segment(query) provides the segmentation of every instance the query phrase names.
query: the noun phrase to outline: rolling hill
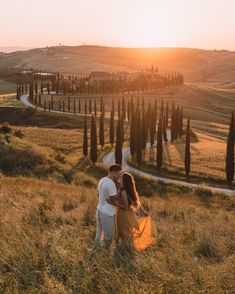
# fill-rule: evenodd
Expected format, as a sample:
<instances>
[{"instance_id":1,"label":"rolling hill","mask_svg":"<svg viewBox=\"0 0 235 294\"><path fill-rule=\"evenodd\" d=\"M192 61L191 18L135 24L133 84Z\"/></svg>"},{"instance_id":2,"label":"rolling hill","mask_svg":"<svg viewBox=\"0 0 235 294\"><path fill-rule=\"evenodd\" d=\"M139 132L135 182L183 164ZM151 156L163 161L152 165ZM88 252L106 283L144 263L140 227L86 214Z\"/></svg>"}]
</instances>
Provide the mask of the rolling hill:
<instances>
[{"instance_id":1,"label":"rolling hill","mask_svg":"<svg viewBox=\"0 0 235 294\"><path fill-rule=\"evenodd\" d=\"M161 72L174 71L179 71L183 73L187 82L218 82L222 83L235 82L235 52L227 51L207 50L183 48L120 48L97 46L60 46L34 49L23 51L19 51L10 53L0 54L0 66L5 66L30 67L42 69L47 69L53 71L60 71L66 73L77 73L84 74L94 70L107 71L137 71L150 66L153 64L158 66Z\"/></svg>"}]
</instances>

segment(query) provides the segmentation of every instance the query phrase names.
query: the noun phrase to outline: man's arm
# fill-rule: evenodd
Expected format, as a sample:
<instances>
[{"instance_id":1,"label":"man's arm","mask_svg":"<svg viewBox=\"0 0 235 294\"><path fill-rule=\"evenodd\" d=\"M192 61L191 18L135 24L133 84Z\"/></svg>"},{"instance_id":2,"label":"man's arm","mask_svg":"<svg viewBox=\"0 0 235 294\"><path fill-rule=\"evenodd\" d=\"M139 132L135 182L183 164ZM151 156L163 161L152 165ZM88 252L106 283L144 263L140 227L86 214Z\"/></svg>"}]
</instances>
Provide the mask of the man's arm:
<instances>
[{"instance_id":1,"label":"man's arm","mask_svg":"<svg viewBox=\"0 0 235 294\"><path fill-rule=\"evenodd\" d=\"M114 205L115 205L116 202L118 197L118 194L114 195L110 195L108 199L107 200L108 203Z\"/></svg>"}]
</instances>

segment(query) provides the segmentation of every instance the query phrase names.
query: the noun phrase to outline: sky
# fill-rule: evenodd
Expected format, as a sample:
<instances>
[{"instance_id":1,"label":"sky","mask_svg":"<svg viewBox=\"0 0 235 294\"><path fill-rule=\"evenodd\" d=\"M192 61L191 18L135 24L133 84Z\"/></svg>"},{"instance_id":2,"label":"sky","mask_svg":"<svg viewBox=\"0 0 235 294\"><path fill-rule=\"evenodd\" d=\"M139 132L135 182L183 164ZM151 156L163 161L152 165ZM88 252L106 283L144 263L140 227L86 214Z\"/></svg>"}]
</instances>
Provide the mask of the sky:
<instances>
[{"instance_id":1,"label":"sky","mask_svg":"<svg viewBox=\"0 0 235 294\"><path fill-rule=\"evenodd\" d=\"M187 47L209 49L235 49L235 0L65 0L0 0L0 47L18 46L25 47L39 47L52 46L60 44L69 45L79 45L83 44L125 47Z\"/></svg>"}]
</instances>

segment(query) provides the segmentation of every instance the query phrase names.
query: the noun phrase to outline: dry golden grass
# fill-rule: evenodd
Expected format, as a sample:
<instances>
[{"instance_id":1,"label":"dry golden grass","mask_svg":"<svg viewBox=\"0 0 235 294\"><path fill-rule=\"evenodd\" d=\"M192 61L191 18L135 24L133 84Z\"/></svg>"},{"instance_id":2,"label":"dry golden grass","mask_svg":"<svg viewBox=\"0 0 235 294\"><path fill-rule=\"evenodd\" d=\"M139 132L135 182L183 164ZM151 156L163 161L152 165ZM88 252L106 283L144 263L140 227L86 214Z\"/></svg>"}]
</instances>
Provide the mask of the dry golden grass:
<instances>
[{"instance_id":1,"label":"dry golden grass","mask_svg":"<svg viewBox=\"0 0 235 294\"><path fill-rule=\"evenodd\" d=\"M197 139L191 141L191 181L219 184L224 184L226 185L225 168L226 141L223 139L208 135L204 133L195 132ZM184 136L182 139L177 141L174 143L169 142L164 144L163 167L163 174L175 177L184 178L184 165L185 143ZM149 167L152 172L155 170L156 173L156 146L155 148L147 149L145 157L145 168Z\"/></svg>"},{"instance_id":2,"label":"dry golden grass","mask_svg":"<svg viewBox=\"0 0 235 294\"><path fill-rule=\"evenodd\" d=\"M105 102L105 108L107 112L111 110L112 97L116 102L116 111L117 109L117 102L118 98L126 97L126 101L132 97L133 97L135 103L139 96L140 102L144 96L146 108L150 101L154 101L157 97L159 112L161 105L161 99L164 103L165 106L168 100L170 110L173 102L177 105L179 104L183 106L185 118L189 115L192 120L215 123L228 124L231 113L234 109L235 89L220 88L218 84L202 83L198 83L190 84L188 83L180 88L154 92L136 93L131 93L108 95L102 95ZM93 95L82 95L81 97L78 95L70 95L71 101L71 112L73 112L73 99L75 99L78 109L78 98L82 98L82 110L84 113L84 104L87 99L87 104L90 97L92 101L96 98L97 102L97 110L99 110L100 95L91 94ZM65 109L67 110L68 95L61 95L57 98L54 94L54 108L58 110L58 100L65 100ZM51 96L44 95L43 100L49 101Z\"/></svg>"},{"instance_id":3,"label":"dry golden grass","mask_svg":"<svg viewBox=\"0 0 235 294\"><path fill-rule=\"evenodd\" d=\"M93 250L93 241L95 233L95 209L97 202L96 190L78 186L25 178L9 178L1 176L0 181L0 289L2 293L156 293L170 294L175 293L233 293L234 288L235 254L234 228L235 224L234 213L234 199L220 196L214 197L207 195L196 196L190 193L183 194L180 190L173 190L166 193L155 193L154 197L140 197L146 208L150 210L156 227L158 241L156 246L141 254L119 253L113 247L109 254L102 251L95 254ZM146 184L143 180L142 185Z\"/></svg>"}]
</instances>

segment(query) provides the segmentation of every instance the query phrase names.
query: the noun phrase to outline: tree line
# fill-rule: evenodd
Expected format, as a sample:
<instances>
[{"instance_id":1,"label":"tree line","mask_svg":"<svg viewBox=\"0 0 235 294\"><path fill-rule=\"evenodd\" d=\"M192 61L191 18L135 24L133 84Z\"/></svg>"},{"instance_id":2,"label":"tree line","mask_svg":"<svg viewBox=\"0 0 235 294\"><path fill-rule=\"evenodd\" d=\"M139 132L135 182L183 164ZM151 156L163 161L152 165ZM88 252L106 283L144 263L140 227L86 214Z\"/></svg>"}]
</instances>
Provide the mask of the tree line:
<instances>
[{"instance_id":1,"label":"tree line","mask_svg":"<svg viewBox=\"0 0 235 294\"><path fill-rule=\"evenodd\" d=\"M144 155L147 147L153 148L157 138L157 154L155 159L157 171L160 172L163 164L163 155L164 143L170 141L173 143L185 133L185 173L187 178L189 178L190 170L190 162L191 158L190 149L190 138L191 134L190 121L188 117L186 129L184 130L183 106L177 106L176 108L173 102L171 106L171 119L169 118L170 111L168 101L165 108L161 100L161 106L159 111L156 98L154 104L150 103L145 108L145 99L140 102L139 98L135 105L132 99L127 102L128 108L123 98L117 102L117 109L115 110L114 100L112 101L112 105L109 117L108 118L109 133L108 140L112 148L115 144L115 162L122 165L122 151L124 142L128 141L131 157L139 166L144 160ZM98 146L99 144L102 149L105 143L104 126L104 121L105 117L104 112L101 112L99 118L96 118L94 114L91 116L90 129L90 155L88 152L89 147L88 138L87 116L85 113L84 122L83 149L83 155L88 156L93 163L97 162ZM127 131L124 131L129 127L129 135L127 138ZM99 122L99 127L97 127L97 119ZM172 134L170 130L173 130L173 136Z\"/></svg>"}]
</instances>

